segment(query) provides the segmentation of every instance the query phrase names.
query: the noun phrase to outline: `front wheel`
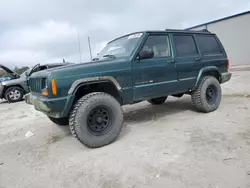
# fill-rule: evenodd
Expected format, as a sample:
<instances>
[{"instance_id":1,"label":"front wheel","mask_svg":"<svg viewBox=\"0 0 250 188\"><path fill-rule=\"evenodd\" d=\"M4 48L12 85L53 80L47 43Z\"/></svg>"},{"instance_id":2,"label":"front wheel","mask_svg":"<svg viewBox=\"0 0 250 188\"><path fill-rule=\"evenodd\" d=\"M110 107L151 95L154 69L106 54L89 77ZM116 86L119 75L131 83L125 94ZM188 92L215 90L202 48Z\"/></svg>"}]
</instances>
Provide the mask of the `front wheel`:
<instances>
[{"instance_id":1,"label":"front wheel","mask_svg":"<svg viewBox=\"0 0 250 188\"><path fill-rule=\"evenodd\" d=\"M8 102L12 103L21 101L23 98L24 92L22 88L18 87L9 87L5 92L5 98Z\"/></svg>"},{"instance_id":2,"label":"front wheel","mask_svg":"<svg viewBox=\"0 0 250 188\"><path fill-rule=\"evenodd\" d=\"M214 111L219 107L221 100L221 88L220 84L216 78L211 76L207 76L203 78L199 86L196 91L194 91L191 95L193 105L200 111L206 113Z\"/></svg>"},{"instance_id":3,"label":"front wheel","mask_svg":"<svg viewBox=\"0 0 250 188\"><path fill-rule=\"evenodd\" d=\"M58 118L50 117L48 116L49 119L54 123L61 126L64 126L69 124L69 119L67 118Z\"/></svg>"},{"instance_id":4,"label":"front wheel","mask_svg":"<svg viewBox=\"0 0 250 188\"><path fill-rule=\"evenodd\" d=\"M81 142L88 147L92 148L96 148L104 146L109 144L113 142L120 134L123 123L123 113L121 107L119 103L115 98L108 94L100 92L94 92L96 93L91 93L84 96L78 100L74 106L73 110L71 111L70 116L69 122L71 133Z\"/></svg>"},{"instance_id":5,"label":"front wheel","mask_svg":"<svg viewBox=\"0 0 250 188\"><path fill-rule=\"evenodd\" d=\"M158 97L160 98L156 98L148 100L148 102L154 105L157 105L162 104L166 101L167 97Z\"/></svg>"}]
</instances>

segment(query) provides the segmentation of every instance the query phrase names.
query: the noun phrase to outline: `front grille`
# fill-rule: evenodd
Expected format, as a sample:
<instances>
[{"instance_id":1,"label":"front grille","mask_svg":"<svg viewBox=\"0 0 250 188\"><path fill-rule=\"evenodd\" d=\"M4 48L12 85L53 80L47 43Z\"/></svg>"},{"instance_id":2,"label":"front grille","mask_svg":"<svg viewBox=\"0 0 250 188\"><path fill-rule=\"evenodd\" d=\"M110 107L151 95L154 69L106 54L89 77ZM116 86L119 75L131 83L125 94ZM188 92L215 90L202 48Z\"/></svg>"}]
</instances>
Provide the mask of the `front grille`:
<instances>
[{"instance_id":1,"label":"front grille","mask_svg":"<svg viewBox=\"0 0 250 188\"><path fill-rule=\"evenodd\" d=\"M46 79L44 78L29 78L29 82L28 80L29 87L32 92L39 92L39 94L42 90L43 89L44 89L46 85L45 81L46 83Z\"/></svg>"}]
</instances>

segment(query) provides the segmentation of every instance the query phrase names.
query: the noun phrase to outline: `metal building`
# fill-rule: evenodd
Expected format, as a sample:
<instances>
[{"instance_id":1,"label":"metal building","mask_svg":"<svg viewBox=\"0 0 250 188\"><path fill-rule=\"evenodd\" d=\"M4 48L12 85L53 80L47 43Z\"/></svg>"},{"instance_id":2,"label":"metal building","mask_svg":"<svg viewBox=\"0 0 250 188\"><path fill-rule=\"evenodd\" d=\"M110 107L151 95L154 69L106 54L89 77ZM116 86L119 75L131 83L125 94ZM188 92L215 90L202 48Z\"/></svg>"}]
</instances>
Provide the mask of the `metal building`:
<instances>
[{"instance_id":1,"label":"metal building","mask_svg":"<svg viewBox=\"0 0 250 188\"><path fill-rule=\"evenodd\" d=\"M234 66L243 65L250 65L250 11L247 11L242 13L223 18L195 26L186 29L198 30L205 29L206 29L216 34L222 42L227 53L230 61L230 64Z\"/></svg>"}]
</instances>

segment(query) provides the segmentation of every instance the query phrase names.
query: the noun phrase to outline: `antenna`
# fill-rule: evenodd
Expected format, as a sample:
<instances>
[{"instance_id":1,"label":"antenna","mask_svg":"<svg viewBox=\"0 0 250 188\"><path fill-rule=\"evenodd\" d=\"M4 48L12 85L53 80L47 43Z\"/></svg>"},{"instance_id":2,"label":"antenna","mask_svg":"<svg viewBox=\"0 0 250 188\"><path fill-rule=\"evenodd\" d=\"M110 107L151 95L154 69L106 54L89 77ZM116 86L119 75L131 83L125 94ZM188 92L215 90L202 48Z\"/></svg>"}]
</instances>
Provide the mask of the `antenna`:
<instances>
[{"instance_id":1,"label":"antenna","mask_svg":"<svg viewBox=\"0 0 250 188\"><path fill-rule=\"evenodd\" d=\"M92 62L93 57L92 59L92 54L90 42L90 37L88 37L88 42L89 48L90 58Z\"/></svg>"},{"instance_id":2,"label":"antenna","mask_svg":"<svg viewBox=\"0 0 250 188\"><path fill-rule=\"evenodd\" d=\"M78 42L79 56L80 64L82 60L81 55L81 49L80 42L80 38L78 30L78 29L77 27L77 32Z\"/></svg>"}]
</instances>

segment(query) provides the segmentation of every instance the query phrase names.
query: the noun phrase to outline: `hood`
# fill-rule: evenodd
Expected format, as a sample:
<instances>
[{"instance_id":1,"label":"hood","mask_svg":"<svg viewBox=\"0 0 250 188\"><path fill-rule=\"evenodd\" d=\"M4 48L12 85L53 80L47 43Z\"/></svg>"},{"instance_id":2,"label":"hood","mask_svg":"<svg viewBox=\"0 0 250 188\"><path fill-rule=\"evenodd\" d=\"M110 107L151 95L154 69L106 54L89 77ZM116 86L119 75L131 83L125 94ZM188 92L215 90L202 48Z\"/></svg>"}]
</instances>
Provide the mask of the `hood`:
<instances>
[{"instance_id":1,"label":"hood","mask_svg":"<svg viewBox=\"0 0 250 188\"><path fill-rule=\"evenodd\" d=\"M5 71L11 75L15 78L19 78L20 76L15 72L4 66L0 64L0 68L1 68Z\"/></svg>"},{"instance_id":2,"label":"hood","mask_svg":"<svg viewBox=\"0 0 250 188\"><path fill-rule=\"evenodd\" d=\"M59 70L59 71L61 70L70 69L68 68L72 69L76 69L84 67L89 67L102 65L106 63L108 64L110 63L123 61L127 60L123 58L118 58L114 59L106 58L108 59L104 59L93 61L89 61L80 63L76 63L71 65L56 67L57 68L48 69L49 72L53 72Z\"/></svg>"},{"instance_id":3,"label":"hood","mask_svg":"<svg viewBox=\"0 0 250 188\"><path fill-rule=\"evenodd\" d=\"M127 68L127 63L122 63L129 61L123 58L120 59L116 58L118 59L106 60L95 61L89 62L76 64L69 66L65 66L52 69L48 69L48 72L54 76L58 78L64 78L69 77L67 78L77 79L74 77L80 77L91 76L95 75L96 76L102 75L113 70L121 69L125 69L126 66Z\"/></svg>"},{"instance_id":4,"label":"hood","mask_svg":"<svg viewBox=\"0 0 250 188\"><path fill-rule=\"evenodd\" d=\"M121 70L125 64L121 63L122 62L128 61L128 60L124 58L111 59L107 59L82 63L77 63L72 65L56 67L56 68L47 69L42 71L34 72L30 77L30 78L39 77L45 77L49 75L53 75L57 78L67 78L71 77L72 79L76 79L72 77L79 76L83 76L92 74L96 75L100 75L104 72L110 71L113 69L117 69L118 64L120 64L121 68L120 66Z\"/></svg>"},{"instance_id":5,"label":"hood","mask_svg":"<svg viewBox=\"0 0 250 188\"><path fill-rule=\"evenodd\" d=\"M76 67L81 67L85 65L85 66L96 63L102 62L104 61L92 61L88 62L80 63L65 65L66 66L59 66L54 68L46 69L51 72L63 69L66 69L70 67L74 68L74 67L78 68Z\"/></svg>"}]
</instances>

